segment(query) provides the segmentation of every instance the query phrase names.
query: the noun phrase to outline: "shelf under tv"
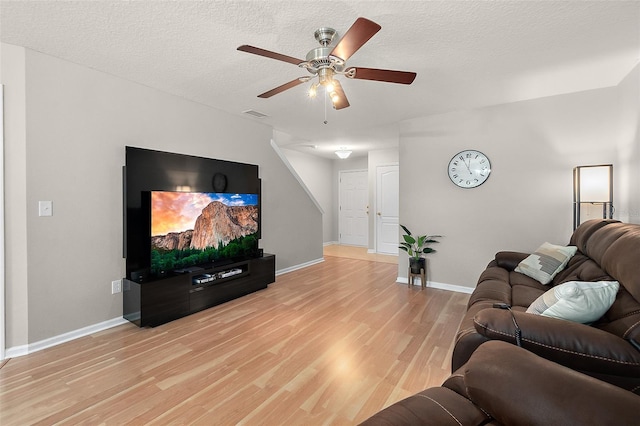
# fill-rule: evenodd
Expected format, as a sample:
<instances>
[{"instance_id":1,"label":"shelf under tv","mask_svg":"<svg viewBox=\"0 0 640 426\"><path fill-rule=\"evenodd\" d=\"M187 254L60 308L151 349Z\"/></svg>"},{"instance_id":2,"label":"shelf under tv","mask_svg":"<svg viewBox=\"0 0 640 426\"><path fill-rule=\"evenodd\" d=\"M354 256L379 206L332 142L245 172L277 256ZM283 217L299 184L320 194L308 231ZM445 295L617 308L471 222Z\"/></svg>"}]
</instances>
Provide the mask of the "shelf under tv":
<instances>
[{"instance_id":1,"label":"shelf under tv","mask_svg":"<svg viewBox=\"0 0 640 426\"><path fill-rule=\"evenodd\" d=\"M208 267L196 268L159 279L143 282L124 280L123 304L124 310L123 317L141 327L159 325L265 288L275 280L275 255L266 254L262 257Z\"/></svg>"}]
</instances>

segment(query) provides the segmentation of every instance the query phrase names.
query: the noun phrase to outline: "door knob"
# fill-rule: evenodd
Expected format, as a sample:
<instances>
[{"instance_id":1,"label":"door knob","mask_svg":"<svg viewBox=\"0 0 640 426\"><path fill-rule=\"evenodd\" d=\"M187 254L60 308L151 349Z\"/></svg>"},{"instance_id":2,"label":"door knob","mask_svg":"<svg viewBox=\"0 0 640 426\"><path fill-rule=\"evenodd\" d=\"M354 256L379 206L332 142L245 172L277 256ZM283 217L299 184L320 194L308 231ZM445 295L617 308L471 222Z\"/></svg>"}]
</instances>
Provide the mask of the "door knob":
<instances>
[{"instance_id":1,"label":"door knob","mask_svg":"<svg viewBox=\"0 0 640 426\"><path fill-rule=\"evenodd\" d=\"M377 212L377 215L380 216L381 216L381 212Z\"/></svg>"}]
</instances>

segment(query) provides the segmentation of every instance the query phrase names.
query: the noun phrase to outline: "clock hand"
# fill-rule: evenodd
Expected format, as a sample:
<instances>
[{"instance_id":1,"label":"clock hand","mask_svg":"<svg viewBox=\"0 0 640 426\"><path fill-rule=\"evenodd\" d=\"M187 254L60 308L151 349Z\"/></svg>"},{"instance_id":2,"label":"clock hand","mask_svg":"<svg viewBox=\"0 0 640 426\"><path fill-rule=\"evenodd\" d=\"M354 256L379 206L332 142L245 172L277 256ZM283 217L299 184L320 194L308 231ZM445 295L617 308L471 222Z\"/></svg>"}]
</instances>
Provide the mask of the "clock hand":
<instances>
[{"instance_id":1,"label":"clock hand","mask_svg":"<svg viewBox=\"0 0 640 426\"><path fill-rule=\"evenodd\" d=\"M472 174L472 171L470 169L470 161L471 161L469 158L469 164L467 164L466 160L463 160L464 163L466 167L470 174Z\"/></svg>"}]
</instances>

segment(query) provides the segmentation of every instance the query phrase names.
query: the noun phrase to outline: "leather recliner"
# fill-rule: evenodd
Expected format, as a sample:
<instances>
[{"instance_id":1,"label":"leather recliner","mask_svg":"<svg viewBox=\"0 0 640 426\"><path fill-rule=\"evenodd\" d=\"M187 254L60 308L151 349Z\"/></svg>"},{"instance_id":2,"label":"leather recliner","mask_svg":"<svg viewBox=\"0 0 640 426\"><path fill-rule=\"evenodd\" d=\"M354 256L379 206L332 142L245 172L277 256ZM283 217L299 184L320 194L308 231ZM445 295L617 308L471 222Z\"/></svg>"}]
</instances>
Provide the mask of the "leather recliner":
<instances>
[{"instance_id":1,"label":"leather recliner","mask_svg":"<svg viewBox=\"0 0 640 426\"><path fill-rule=\"evenodd\" d=\"M458 331L452 357L452 372L466 363L477 348L487 341L494 340L516 343L516 324L520 327L522 347L542 357L631 391L640 394L640 225L623 223L613 220L594 219L581 224L572 235L568 245L577 246L577 251L563 270L558 273L550 284L546 286L523 274L515 271L516 267L529 253L499 252L481 275L476 288L470 297L466 312ZM531 303L551 287L570 281L598 281L617 280L620 285L615 301L602 318L589 325L531 314L525 312ZM492 307L498 302L512 306L512 312Z\"/></svg>"},{"instance_id":2,"label":"leather recliner","mask_svg":"<svg viewBox=\"0 0 640 426\"><path fill-rule=\"evenodd\" d=\"M510 425L579 425L583 426L596 425L637 425L640 419L640 396L621 388L575 371L540 357L528 351L508 343L499 341L490 341L483 344L475 351L466 364L450 376L441 387L430 388L387 407L363 422L361 426L407 426L426 425L449 426Z\"/></svg>"}]
</instances>

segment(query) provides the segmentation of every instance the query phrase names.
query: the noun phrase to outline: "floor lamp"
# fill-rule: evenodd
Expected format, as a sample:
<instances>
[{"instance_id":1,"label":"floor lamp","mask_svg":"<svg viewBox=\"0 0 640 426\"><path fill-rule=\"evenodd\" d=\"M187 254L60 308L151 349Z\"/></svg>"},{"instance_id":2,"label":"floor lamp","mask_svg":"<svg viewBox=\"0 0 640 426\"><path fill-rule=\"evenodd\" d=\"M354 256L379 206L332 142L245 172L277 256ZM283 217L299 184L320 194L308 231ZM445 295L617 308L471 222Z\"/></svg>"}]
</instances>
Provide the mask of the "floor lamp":
<instances>
[{"instance_id":1,"label":"floor lamp","mask_svg":"<svg viewBox=\"0 0 640 426\"><path fill-rule=\"evenodd\" d=\"M573 168L574 199L573 197L574 216L573 227L574 231L581 223L581 213L592 218L591 213L596 205L597 216L601 216L605 219L612 219L614 210L613 203L613 165L609 164L607 165L600 165L580 166Z\"/></svg>"}]
</instances>

